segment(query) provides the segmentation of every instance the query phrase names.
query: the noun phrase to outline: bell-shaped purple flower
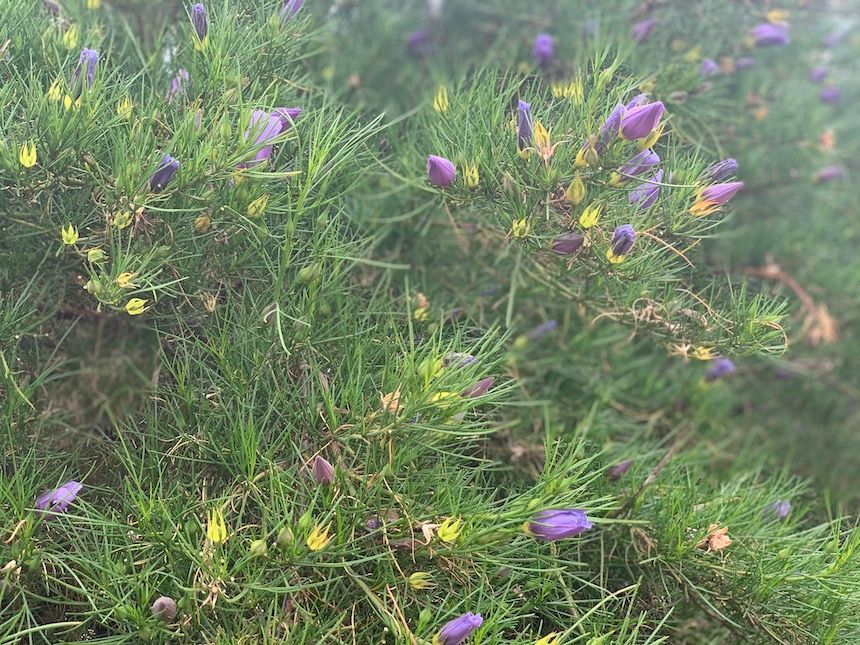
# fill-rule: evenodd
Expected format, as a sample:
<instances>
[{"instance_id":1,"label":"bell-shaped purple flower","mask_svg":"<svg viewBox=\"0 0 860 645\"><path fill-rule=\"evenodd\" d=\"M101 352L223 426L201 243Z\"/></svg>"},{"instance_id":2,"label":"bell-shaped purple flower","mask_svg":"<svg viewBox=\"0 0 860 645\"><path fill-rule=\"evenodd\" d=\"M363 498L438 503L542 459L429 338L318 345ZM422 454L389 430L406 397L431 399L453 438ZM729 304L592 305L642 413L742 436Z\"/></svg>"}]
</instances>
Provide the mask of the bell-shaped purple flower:
<instances>
[{"instance_id":1,"label":"bell-shaped purple flower","mask_svg":"<svg viewBox=\"0 0 860 645\"><path fill-rule=\"evenodd\" d=\"M168 154L165 154L159 166L150 179L150 187L153 192L159 192L163 190L174 177L180 166L180 162Z\"/></svg>"},{"instance_id":2,"label":"bell-shaped purple flower","mask_svg":"<svg viewBox=\"0 0 860 645\"><path fill-rule=\"evenodd\" d=\"M151 607L151 614L158 620L165 623L171 623L177 614L177 606L175 601L171 598L167 596L161 596L154 601Z\"/></svg>"},{"instance_id":3,"label":"bell-shaped purple flower","mask_svg":"<svg viewBox=\"0 0 860 645\"><path fill-rule=\"evenodd\" d=\"M280 12L280 18L283 20L288 20L295 16L302 7L303 3L303 0L285 0L285 1Z\"/></svg>"},{"instance_id":4,"label":"bell-shaped purple flower","mask_svg":"<svg viewBox=\"0 0 860 645\"><path fill-rule=\"evenodd\" d=\"M811 82L818 84L822 83L828 75L828 70L824 67L818 66L810 70L809 78Z\"/></svg>"},{"instance_id":5,"label":"bell-shaped purple flower","mask_svg":"<svg viewBox=\"0 0 860 645\"><path fill-rule=\"evenodd\" d=\"M493 384L495 380L494 377L487 377L480 380L462 392L461 396L465 398L477 398L486 394Z\"/></svg>"},{"instance_id":6,"label":"bell-shaped purple flower","mask_svg":"<svg viewBox=\"0 0 860 645\"><path fill-rule=\"evenodd\" d=\"M625 106L621 104L617 104L610 114L599 129L596 144L596 149L598 153L602 153L609 144L617 137L621 123L621 119L625 111Z\"/></svg>"},{"instance_id":7,"label":"bell-shaped purple flower","mask_svg":"<svg viewBox=\"0 0 860 645\"><path fill-rule=\"evenodd\" d=\"M544 33L540 33L535 38L532 51L533 56L539 65L544 66L549 64L554 59L555 49L554 39L550 34Z\"/></svg>"},{"instance_id":8,"label":"bell-shaped purple flower","mask_svg":"<svg viewBox=\"0 0 860 645\"><path fill-rule=\"evenodd\" d=\"M718 64L712 59L708 58L703 60L699 68L699 75L702 77L709 77L714 75L718 73L720 68Z\"/></svg>"},{"instance_id":9,"label":"bell-shaped purple flower","mask_svg":"<svg viewBox=\"0 0 860 645\"><path fill-rule=\"evenodd\" d=\"M705 176L712 181L721 181L735 174L738 170L739 166L737 161L733 158L727 158L709 166L705 171Z\"/></svg>"},{"instance_id":10,"label":"bell-shaped purple flower","mask_svg":"<svg viewBox=\"0 0 860 645\"><path fill-rule=\"evenodd\" d=\"M80 97L84 90L92 87L94 83L96 70L99 59L99 53L95 50L85 48L80 52L79 61L72 75L70 84L71 90L70 94L72 99L75 100Z\"/></svg>"},{"instance_id":11,"label":"bell-shaped purple flower","mask_svg":"<svg viewBox=\"0 0 860 645\"><path fill-rule=\"evenodd\" d=\"M630 140L639 139L647 136L653 132L662 117L665 110L663 103L658 101L653 103L641 104L625 111L621 119L620 128L621 136L625 139Z\"/></svg>"},{"instance_id":12,"label":"bell-shaped purple flower","mask_svg":"<svg viewBox=\"0 0 860 645\"><path fill-rule=\"evenodd\" d=\"M789 44L790 40L789 31L789 25L786 23L781 23L775 24L766 22L758 25L751 30L751 35L756 47L779 46L783 46Z\"/></svg>"},{"instance_id":13,"label":"bell-shaped purple flower","mask_svg":"<svg viewBox=\"0 0 860 645\"><path fill-rule=\"evenodd\" d=\"M614 256L618 257L627 255L634 245L637 235L632 225L628 224L618 226L614 231L611 241L611 250Z\"/></svg>"},{"instance_id":14,"label":"bell-shaped purple flower","mask_svg":"<svg viewBox=\"0 0 860 645\"><path fill-rule=\"evenodd\" d=\"M206 9L204 5L198 2L193 5L190 12L192 25L198 38L201 42L208 36L208 21Z\"/></svg>"},{"instance_id":15,"label":"bell-shaped purple flower","mask_svg":"<svg viewBox=\"0 0 860 645\"><path fill-rule=\"evenodd\" d=\"M845 167L840 164L832 164L823 168L817 173L816 178L817 182L824 183L842 179L845 177L846 173Z\"/></svg>"},{"instance_id":16,"label":"bell-shaped purple flower","mask_svg":"<svg viewBox=\"0 0 860 645\"><path fill-rule=\"evenodd\" d=\"M79 482L72 480L55 489L46 492L38 498L35 503L36 508L43 512L47 519L51 519L57 513L65 512L80 492L83 486Z\"/></svg>"},{"instance_id":17,"label":"bell-shaped purple flower","mask_svg":"<svg viewBox=\"0 0 860 645\"><path fill-rule=\"evenodd\" d=\"M281 108L276 108L273 112L273 114L280 118L282 131L285 131L292 127L302 112L302 109L298 107L283 107Z\"/></svg>"},{"instance_id":18,"label":"bell-shaped purple flower","mask_svg":"<svg viewBox=\"0 0 860 645\"><path fill-rule=\"evenodd\" d=\"M660 184L663 179L663 170L661 169L649 180L639 185L629 193L628 199L629 203L638 205L640 210L645 210L654 204L659 197L661 188Z\"/></svg>"},{"instance_id":19,"label":"bell-shaped purple flower","mask_svg":"<svg viewBox=\"0 0 860 645\"><path fill-rule=\"evenodd\" d=\"M261 110L255 110L252 114L248 128L243 135L243 140L248 141L253 135L255 146L261 146L254 158L248 165L254 165L268 159L271 155L273 147L271 143L281 132L283 127L282 118L279 114L275 113L270 114Z\"/></svg>"},{"instance_id":20,"label":"bell-shaped purple flower","mask_svg":"<svg viewBox=\"0 0 860 645\"><path fill-rule=\"evenodd\" d=\"M483 619L481 615L468 612L448 622L436 636L433 642L439 645L460 645L476 630L482 625Z\"/></svg>"},{"instance_id":21,"label":"bell-shaped purple flower","mask_svg":"<svg viewBox=\"0 0 860 645\"><path fill-rule=\"evenodd\" d=\"M179 68L176 74L171 81L171 86L166 96L167 103L170 103L178 97L184 97L190 80L190 74L185 68Z\"/></svg>"},{"instance_id":22,"label":"bell-shaped purple flower","mask_svg":"<svg viewBox=\"0 0 860 645\"><path fill-rule=\"evenodd\" d=\"M777 500L765 507L765 511L768 512L774 513L778 519L785 519L789 514L792 508L790 502L786 500Z\"/></svg>"},{"instance_id":23,"label":"bell-shaped purple flower","mask_svg":"<svg viewBox=\"0 0 860 645\"><path fill-rule=\"evenodd\" d=\"M464 367L477 362L477 358L473 355L461 352L450 352L443 357L443 365L446 367Z\"/></svg>"},{"instance_id":24,"label":"bell-shaped purple flower","mask_svg":"<svg viewBox=\"0 0 860 645\"><path fill-rule=\"evenodd\" d=\"M740 57L735 60L735 71L741 71L751 69L756 66L756 62L755 58L749 57Z\"/></svg>"},{"instance_id":25,"label":"bell-shaped purple flower","mask_svg":"<svg viewBox=\"0 0 860 645\"><path fill-rule=\"evenodd\" d=\"M533 121L530 103L520 100L517 109L517 140L518 150L522 151L531 146L533 134L532 127Z\"/></svg>"},{"instance_id":26,"label":"bell-shaped purple flower","mask_svg":"<svg viewBox=\"0 0 860 645\"><path fill-rule=\"evenodd\" d=\"M318 455L314 460L311 471L312 477L316 482L324 486L329 486L335 481L335 470L332 464L323 457Z\"/></svg>"},{"instance_id":27,"label":"bell-shaped purple flower","mask_svg":"<svg viewBox=\"0 0 860 645\"><path fill-rule=\"evenodd\" d=\"M737 192L743 188L745 182L732 182L716 184L704 188L699 194L699 201L704 202L708 202L720 206L725 205Z\"/></svg>"},{"instance_id":28,"label":"bell-shaped purple flower","mask_svg":"<svg viewBox=\"0 0 860 645\"><path fill-rule=\"evenodd\" d=\"M625 110L629 110L640 105L647 103L648 93L640 93L635 96L624 106Z\"/></svg>"},{"instance_id":29,"label":"bell-shaped purple flower","mask_svg":"<svg viewBox=\"0 0 860 645\"><path fill-rule=\"evenodd\" d=\"M453 162L445 158L433 155L429 155L427 161L427 176L430 182L436 186L444 188L449 186L454 182L456 175L456 169Z\"/></svg>"},{"instance_id":30,"label":"bell-shaped purple flower","mask_svg":"<svg viewBox=\"0 0 860 645\"><path fill-rule=\"evenodd\" d=\"M628 472L633 463L633 459L626 459L609 468L607 472L607 477L612 481L616 481Z\"/></svg>"},{"instance_id":31,"label":"bell-shaped purple flower","mask_svg":"<svg viewBox=\"0 0 860 645\"><path fill-rule=\"evenodd\" d=\"M819 97L822 103L829 104L833 104L838 102L841 100L842 94L841 89L835 86L830 86L821 90Z\"/></svg>"},{"instance_id":32,"label":"bell-shaped purple flower","mask_svg":"<svg viewBox=\"0 0 860 645\"><path fill-rule=\"evenodd\" d=\"M559 255L573 255L579 252L583 246L584 240L583 236L573 232L569 232L558 236L553 242L551 248L553 252Z\"/></svg>"},{"instance_id":33,"label":"bell-shaped purple flower","mask_svg":"<svg viewBox=\"0 0 860 645\"><path fill-rule=\"evenodd\" d=\"M636 177L652 169L653 166L660 163L660 158L652 149L645 149L637 154L620 167L617 172L624 178Z\"/></svg>"},{"instance_id":34,"label":"bell-shaped purple flower","mask_svg":"<svg viewBox=\"0 0 860 645\"><path fill-rule=\"evenodd\" d=\"M593 527L587 517L585 511L577 509L561 509L559 510L548 510L539 512L529 523L529 531L539 539L550 542L573 537Z\"/></svg>"},{"instance_id":35,"label":"bell-shaped purple flower","mask_svg":"<svg viewBox=\"0 0 860 645\"><path fill-rule=\"evenodd\" d=\"M650 36L657 23L655 19L645 19L634 24L631 29L631 35L634 41L638 44L645 42Z\"/></svg>"},{"instance_id":36,"label":"bell-shaped purple flower","mask_svg":"<svg viewBox=\"0 0 860 645\"><path fill-rule=\"evenodd\" d=\"M704 378L706 382L713 382L719 380L728 376L736 371L736 368L734 362L727 358L721 357L713 360L710 367L707 371Z\"/></svg>"}]
</instances>

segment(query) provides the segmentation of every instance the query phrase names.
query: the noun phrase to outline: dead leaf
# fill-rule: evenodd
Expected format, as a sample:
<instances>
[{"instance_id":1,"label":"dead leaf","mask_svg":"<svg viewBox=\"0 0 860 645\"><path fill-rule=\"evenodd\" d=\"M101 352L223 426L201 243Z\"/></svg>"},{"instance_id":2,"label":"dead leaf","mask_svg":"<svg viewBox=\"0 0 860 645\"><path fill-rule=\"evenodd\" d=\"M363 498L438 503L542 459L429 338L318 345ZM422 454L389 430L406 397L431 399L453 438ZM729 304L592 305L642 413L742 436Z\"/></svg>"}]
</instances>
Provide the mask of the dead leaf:
<instances>
[{"instance_id":1,"label":"dead leaf","mask_svg":"<svg viewBox=\"0 0 860 645\"><path fill-rule=\"evenodd\" d=\"M383 408L391 414L396 415L400 408L401 391L398 387L395 391L385 394L380 395Z\"/></svg>"},{"instance_id":2,"label":"dead leaf","mask_svg":"<svg viewBox=\"0 0 860 645\"><path fill-rule=\"evenodd\" d=\"M720 528L718 524L711 524L708 528L708 533L707 537L699 542L696 546L700 548L707 546L707 551L720 551L731 545L733 541L728 535L728 527L724 527Z\"/></svg>"}]
</instances>

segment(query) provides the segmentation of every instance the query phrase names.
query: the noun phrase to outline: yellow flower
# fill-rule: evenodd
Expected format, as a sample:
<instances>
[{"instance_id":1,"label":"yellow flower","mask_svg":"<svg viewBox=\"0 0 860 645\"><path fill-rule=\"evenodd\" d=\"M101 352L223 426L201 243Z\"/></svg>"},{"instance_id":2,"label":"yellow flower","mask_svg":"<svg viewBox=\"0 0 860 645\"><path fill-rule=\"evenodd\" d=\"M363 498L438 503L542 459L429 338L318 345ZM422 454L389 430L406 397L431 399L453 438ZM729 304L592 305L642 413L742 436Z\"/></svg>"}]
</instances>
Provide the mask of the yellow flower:
<instances>
[{"instance_id":1,"label":"yellow flower","mask_svg":"<svg viewBox=\"0 0 860 645\"><path fill-rule=\"evenodd\" d=\"M317 523L313 528L306 540L306 544L311 551L319 551L325 548L329 544L333 537L329 535L329 527L323 527Z\"/></svg>"},{"instance_id":2,"label":"yellow flower","mask_svg":"<svg viewBox=\"0 0 860 645\"><path fill-rule=\"evenodd\" d=\"M565 198L572 206L577 206L582 202L586 195L586 187L580 175L576 174L565 192Z\"/></svg>"},{"instance_id":3,"label":"yellow flower","mask_svg":"<svg viewBox=\"0 0 860 645\"><path fill-rule=\"evenodd\" d=\"M132 298L126 303L125 308L129 315L133 316L142 314L146 309L145 305L149 300L138 298Z\"/></svg>"},{"instance_id":4,"label":"yellow flower","mask_svg":"<svg viewBox=\"0 0 860 645\"><path fill-rule=\"evenodd\" d=\"M23 144L20 149L19 156L19 160L22 166L26 168L30 168L34 166L37 160L37 153L35 143L31 141L31 142Z\"/></svg>"},{"instance_id":5,"label":"yellow flower","mask_svg":"<svg viewBox=\"0 0 860 645\"><path fill-rule=\"evenodd\" d=\"M646 137L638 140L638 148L642 150L653 147L662 135L665 127L665 123L662 123Z\"/></svg>"},{"instance_id":6,"label":"yellow flower","mask_svg":"<svg viewBox=\"0 0 860 645\"><path fill-rule=\"evenodd\" d=\"M566 98L570 98L574 104L580 104L583 99L583 87L581 78L577 78L561 88L562 95Z\"/></svg>"},{"instance_id":7,"label":"yellow flower","mask_svg":"<svg viewBox=\"0 0 860 645\"><path fill-rule=\"evenodd\" d=\"M429 306L417 307L413 312L413 317L416 321L421 322L427 320L429 316Z\"/></svg>"},{"instance_id":8,"label":"yellow flower","mask_svg":"<svg viewBox=\"0 0 860 645\"><path fill-rule=\"evenodd\" d=\"M704 361L713 359L717 355L715 348L711 347L695 347L691 355L695 359Z\"/></svg>"},{"instance_id":9,"label":"yellow flower","mask_svg":"<svg viewBox=\"0 0 860 645\"><path fill-rule=\"evenodd\" d=\"M207 48L208 44L208 34L201 40L197 37L196 32L193 36L194 42L194 47L195 51L203 51Z\"/></svg>"},{"instance_id":10,"label":"yellow flower","mask_svg":"<svg viewBox=\"0 0 860 645\"><path fill-rule=\"evenodd\" d=\"M777 24L786 23L790 16L790 12L786 10L780 9L774 9L767 12L766 16L768 21L773 24Z\"/></svg>"},{"instance_id":11,"label":"yellow flower","mask_svg":"<svg viewBox=\"0 0 860 645\"><path fill-rule=\"evenodd\" d=\"M225 543L227 539L227 530L224 518L223 513L220 509L216 508L210 511L208 515L207 528L207 538L215 545L219 545Z\"/></svg>"},{"instance_id":12,"label":"yellow flower","mask_svg":"<svg viewBox=\"0 0 860 645\"><path fill-rule=\"evenodd\" d=\"M61 234L63 243L67 245L74 245L78 241L79 237L78 230L70 223L66 227L61 228Z\"/></svg>"},{"instance_id":13,"label":"yellow flower","mask_svg":"<svg viewBox=\"0 0 860 645\"><path fill-rule=\"evenodd\" d=\"M700 47L696 46L687 51L682 58L687 62L694 63L700 60L702 56L702 52Z\"/></svg>"},{"instance_id":14,"label":"yellow flower","mask_svg":"<svg viewBox=\"0 0 860 645\"><path fill-rule=\"evenodd\" d=\"M687 46L686 42L680 39L676 39L671 42L671 50L675 53L680 53L685 50Z\"/></svg>"},{"instance_id":15,"label":"yellow flower","mask_svg":"<svg viewBox=\"0 0 860 645\"><path fill-rule=\"evenodd\" d=\"M638 87L641 92L649 94L653 93L656 85L656 79L651 78L642 82Z\"/></svg>"},{"instance_id":16,"label":"yellow flower","mask_svg":"<svg viewBox=\"0 0 860 645\"><path fill-rule=\"evenodd\" d=\"M443 408L453 403L455 399L459 399L459 395L457 393L448 391L443 391L435 393L430 399L430 402L441 405Z\"/></svg>"},{"instance_id":17,"label":"yellow flower","mask_svg":"<svg viewBox=\"0 0 860 645\"><path fill-rule=\"evenodd\" d=\"M73 24L64 32L62 39L63 44L66 49L72 50L77 47L78 39L78 29L77 25Z\"/></svg>"},{"instance_id":18,"label":"yellow flower","mask_svg":"<svg viewBox=\"0 0 860 645\"><path fill-rule=\"evenodd\" d=\"M101 4L101 0L86 0L86 8L90 10L96 10L100 8Z\"/></svg>"},{"instance_id":19,"label":"yellow flower","mask_svg":"<svg viewBox=\"0 0 860 645\"><path fill-rule=\"evenodd\" d=\"M552 96L556 98L560 98L564 96L564 85L559 82L555 82L551 84L551 92Z\"/></svg>"},{"instance_id":20,"label":"yellow flower","mask_svg":"<svg viewBox=\"0 0 860 645\"><path fill-rule=\"evenodd\" d=\"M559 645L560 641L560 633L556 632L552 632L539 639L535 643L535 645Z\"/></svg>"},{"instance_id":21,"label":"yellow flower","mask_svg":"<svg viewBox=\"0 0 860 645\"><path fill-rule=\"evenodd\" d=\"M47 99L53 102L58 102L62 96L61 83L60 79L55 79L52 83L47 93Z\"/></svg>"},{"instance_id":22,"label":"yellow flower","mask_svg":"<svg viewBox=\"0 0 860 645\"><path fill-rule=\"evenodd\" d=\"M269 199L269 195L262 195L250 203L247 208L247 217L251 219L261 217L265 212Z\"/></svg>"},{"instance_id":23,"label":"yellow flower","mask_svg":"<svg viewBox=\"0 0 860 645\"><path fill-rule=\"evenodd\" d=\"M545 155L544 151L551 148L550 141L550 133L540 121L534 123L534 131L533 135L535 147Z\"/></svg>"},{"instance_id":24,"label":"yellow flower","mask_svg":"<svg viewBox=\"0 0 860 645\"><path fill-rule=\"evenodd\" d=\"M447 517L441 524L437 530L437 534L440 540L447 542L455 542L459 536L461 531L463 522L461 518L457 517Z\"/></svg>"},{"instance_id":25,"label":"yellow flower","mask_svg":"<svg viewBox=\"0 0 860 645\"><path fill-rule=\"evenodd\" d=\"M79 108L81 104L81 97L76 98L78 99L73 100L71 96L67 94L64 98L63 101L64 108L67 110L71 109L72 107Z\"/></svg>"},{"instance_id":26,"label":"yellow flower","mask_svg":"<svg viewBox=\"0 0 860 645\"><path fill-rule=\"evenodd\" d=\"M523 238L529 235L530 231L530 226L526 218L522 218L513 221L511 227L510 235L515 238Z\"/></svg>"},{"instance_id":27,"label":"yellow flower","mask_svg":"<svg viewBox=\"0 0 860 645\"><path fill-rule=\"evenodd\" d=\"M478 166L476 165L464 164L464 181L466 186L471 189L477 188L480 182L480 178Z\"/></svg>"},{"instance_id":28,"label":"yellow flower","mask_svg":"<svg viewBox=\"0 0 860 645\"><path fill-rule=\"evenodd\" d=\"M127 120L131 118L133 108L133 104L130 97L126 96L118 103L117 108L117 114L123 119Z\"/></svg>"},{"instance_id":29,"label":"yellow flower","mask_svg":"<svg viewBox=\"0 0 860 645\"><path fill-rule=\"evenodd\" d=\"M449 106L448 92L446 87L440 85L437 90L433 103L433 107L436 112L442 114L447 113Z\"/></svg>"},{"instance_id":30,"label":"yellow flower","mask_svg":"<svg viewBox=\"0 0 860 645\"><path fill-rule=\"evenodd\" d=\"M597 222L602 213L604 208L602 203L595 203L587 207L580 216L579 223L584 229L592 228Z\"/></svg>"},{"instance_id":31,"label":"yellow flower","mask_svg":"<svg viewBox=\"0 0 860 645\"><path fill-rule=\"evenodd\" d=\"M211 218L208 214L204 214L197 217L194 222L194 230L198 233L204 233L208 231L211 225Z\"/></svg>"},{"instance_id":32,"label":"yellow flower","mask_svg":"<svg viewBox=\"0 0 860 645\"><path fill-rule=\"evenodd\" d=\"M132 281L136 274L131 272L122 272L115 280L118 286L122 288L133 288L137 286Z\"/></svg>"},{"instance_id":33,"label":"yellow flower","mask_svg":"<svg viewBox=\"0 0 860 645\"><path fill-rule=\"evenodd\" d=\"M113 225L120 229L120 230L125 228L131 223L132 217L132 213L129 211L120 211L114 215L113 220Z\"/></svg>"},{"instance_id":34,"label":"yellow flower","mask_svg":"<svg viewBox=\"0 0 860 645\"><path fill-rule=\"evenodd\" d=\"M409 575L408 579L408 583L411 588L418 591L432 588L436 585L432 581L432 577L428 572L418 571Z\"/></svg>"},{"instance_id":35,"label":"yellow flower","mask_svg":"<svg viewBox=\"0 0 860 645\"><path fill-rule=\"evenodd\" d=\"M613 264L619 264L626 259L626 255L615 255L610 247L607 251L606 256L609 262Z\"/></svg>"},{"instance_id":36,"label":"yellow flower","mask_svg":"<svg viewBox=\"0 0 860 645\"><path fill-rule=\"evenodd\" d=\"M232 178L235 185L241 184L246 178L243 169L235 169L232 174Z\"/></svg>"}]
</instances>

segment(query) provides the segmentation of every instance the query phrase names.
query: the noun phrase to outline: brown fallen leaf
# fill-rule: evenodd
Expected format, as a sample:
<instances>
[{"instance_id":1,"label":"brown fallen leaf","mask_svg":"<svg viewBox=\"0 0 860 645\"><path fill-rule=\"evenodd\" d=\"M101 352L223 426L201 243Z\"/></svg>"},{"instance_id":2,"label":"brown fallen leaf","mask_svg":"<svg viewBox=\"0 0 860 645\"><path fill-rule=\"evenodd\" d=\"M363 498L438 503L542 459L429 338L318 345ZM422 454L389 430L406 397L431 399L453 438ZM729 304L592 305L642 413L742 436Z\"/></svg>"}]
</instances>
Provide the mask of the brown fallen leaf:
<instances>
[{"instance_id":1,"label":"brown fallen leaf","mask_svg":"<svg viewBox=\"0 0 860 645\"><path fill-rule=\"evenodd\" d=\"M392 415L396 415L400 408L401 393L399 387L395 391L385 394L380 395L382 405L385 410Z\"/></svg>"},{"instance_id":2,"label":"brown fallen leaf","mask_svg":"<svg viewBox=\"0 0 860 645\"><path fill-rule=\"evenodd\" d=\"M728 535L728 527L721 527L717 524L711 524L708 528L708 535L696 545L699 548L707 546L707 551L720 551L731 545L733 541Z\"/></svg>"}]
</instances>

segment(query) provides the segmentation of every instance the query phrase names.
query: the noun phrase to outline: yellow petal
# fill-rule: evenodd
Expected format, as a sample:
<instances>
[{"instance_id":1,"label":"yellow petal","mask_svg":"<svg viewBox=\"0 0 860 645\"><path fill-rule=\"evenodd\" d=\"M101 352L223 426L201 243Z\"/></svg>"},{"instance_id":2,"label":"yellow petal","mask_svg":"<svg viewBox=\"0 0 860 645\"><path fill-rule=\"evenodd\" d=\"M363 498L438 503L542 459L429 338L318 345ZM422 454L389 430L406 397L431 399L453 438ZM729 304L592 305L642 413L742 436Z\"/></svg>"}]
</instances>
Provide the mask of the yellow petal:
<instances>
[{"instance_id":1,"label":"yellow petal","mask_svg":"<svg viewBox=\"0 0 860 645\"><path fill-rule=\"evenodd\" d=\"M142 314L146 309L145 305L148 301L146 299L136 298L131 298L126 304L125 308L128 314L133 316Z\"/></svg>"},{"instance_id":2,"label":"yellow petal","mask_svg":"<svg viewBox=\"0 0 860 645\"><path fill-rule=\"evenodd\" d=\"M30 168L34 166L37 160L37 153L35 143L31 142L22 145L19 154L19 160L22 166L26 168Z\"/></svg>"}]
</instances>

